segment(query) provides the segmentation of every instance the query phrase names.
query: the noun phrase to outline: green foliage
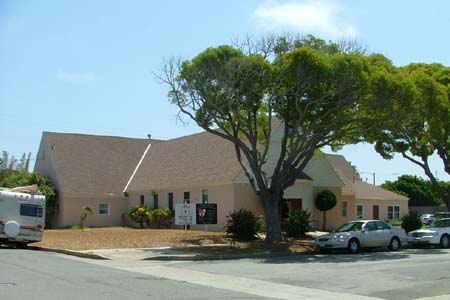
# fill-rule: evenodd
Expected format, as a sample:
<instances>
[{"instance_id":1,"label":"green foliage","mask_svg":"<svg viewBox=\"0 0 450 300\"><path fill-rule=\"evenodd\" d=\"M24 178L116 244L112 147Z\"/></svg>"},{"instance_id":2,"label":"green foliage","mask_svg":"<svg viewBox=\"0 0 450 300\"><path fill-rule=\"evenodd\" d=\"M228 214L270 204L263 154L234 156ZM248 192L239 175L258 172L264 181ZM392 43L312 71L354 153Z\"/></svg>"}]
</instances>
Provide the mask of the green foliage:
<instances>
[{"instance_id":1,"label":"green foliage","mask_svg":"<svg viewBox=\"0 0 450 300\"><path fill-rule=\"evenodd\" d=\"M324 146L338 146L359 141L369 118L366 109L370 102L386 98L383 79L390 69L395 70L391 62L380 55L366 55L361 47L349 44L328 42L311 36L302 37L283 35L249 41L237 47L223 46L208 48L190 60L182 62L170 60L165 63L160 79L169 86L169 100L177 105L181 112L193 120L203 129L233 143L244 173L255 191L259 192L265 210L271 210L264 215L274 220L267 220L267 241L282 240L281 226L276 211L284 190L295 183L295 179L303 170L316 151ZM281 135L279 156L274 158L277 163L269 174L266 167L271 136L278 127ZM389 93L398 93L397 88L391 88Z\"/></svg>"},{"instance_id":2,"label":"green foliage","mask_svg":"<svg viewBox=\"0 0 450 300\"><path fill-rule=\"evenodd\" d=\"M226 219L225 230L226 234L230 236L234 239L240 241L248 241L256 239L256 235L261 229L261 224L260 220L252 211L242 208L238 211L234 211L227 216Z\"/></svg>"},{"instance_id":3,"label":"green foliage","mask_svg":"<svg viewBox=\"0 0 450 300\"><path fill-rule=\"evenodd\" d=\"M10 157L8 151L2 151L2 156L0 159L0 182L6 178L12 175L17 173L24 172L28 173L30 166L31 156L31 152L27 154L24 152L20 160L14 157L15 156Z\"/></svg>"},{"instance_id":4,"label":"green foliage","mask_svg":"<svg viewBox=\"0 0 450 300\"><path fill-rule=\"evenodd\" d=\"M298 209L289 213L288 217L283 223L283 228L287 236L296 238L305 236L307 232L311 231L311 214L307 211L302 209Z\"/></svg>"},{"instance_id":5,"label":"green foliage","mask_svg":"<svg viewBox=\"0 0 450 300\"><path fill-rule=\"evenodd\" d=\"M330 210L337 204L337 199L334 193L330 190L321 190L316 197L315 204L317 208L321 211L325 211Z\"/></svg>"},{"instance_id":6,"label":"green foliage","mask_svg":"<svg viewBox=\"0 0 450 300\"><path fill-rule=\"evenodd\" d=\"M135 222L139 224L141 228L144 228L144 223L149 221L151 214L150 210L148 206L135 206L130 209L129 214L130 219Z\"/></svg>"},{"instance_id":7,"label":"green foliage","mask_svg":"<svg viewBox=\"0 0 450 300\"><path fill-rule=\"evenodd\" d=\"M406 215L402 218L402 222L401 226L407 233L411 231L419 229L422 227L422 223L418 214L414 212L410 212L410 213Z\"/></svg>"},{"instance_id":8,"label":"green foliage","mask_svg":"<svg viewBox=\"0 0 450 300\"><path fill-rule=\"evenodd\" d=\"M159 209L152 209L147 206L136 206L131 208L128 214L131 220L139 224L141 228L144 228L145 223L149 227L161 228L162 227L168 228L171 226L174 213L173 211L167 208Z\"/></svg>"},{"instance_id":9,"label":"green foliage","mask_svg":"<svg viewBox=\"0 0 450 300\"><path fill-rule=\"evenodd\" d=\"M168 209L169 208L165 208L163 209L157 209L151 210L150 217L147 222L149 226L154 226L158 228L165 227L165 228L169 228L172 224L171 220L174 215L172 210Z\"/></svg>"},{"instance_id":10,"label":"green foliage","mask_svg":"<svg viewBox=\"0 0 450 300\"><path fill-rule=\"evenodd\" d=\"M445 172L450 175L450 155L448 155L450 147L450 67L435 63L431 64L415 63L397 69L379 62L373 88L373 98L367 112L370 126L368 126L364 134L367 141L374 143L376 151L385 158L389 159L398 153L411 162L422 168L424 172L431 181L433 189L450 209L450 188L443 188L434 175L429 165L429 158L436 153L443 163Z\"/></svg>"},{"instance_id":11,"label":"green foliage","mask_svg":"<svg viewBox=\"0 0 450 300\"><path fill-rule=\"evenodd\" d=\"M395 227L401 227L402 225L402 221L400 220L389 220L389 224Z\"/></svg>"},{"instance_id":12,"label":"green foliage","mask_svg":"<svg viewBox=\"0 0 450 300\"><path fill-rule=\"evenodd\" d=\"M419 177L410 175L402 175L395 181L387 181L381 185L382 188L404 195L410 198L409 202L409 206L433 206L442 204L442 202L436 194L431 182L423 179ZM440 183L445 190L445 182Z\"/></svg>"},{"instance_id":13,"label":"green foliage","mask_svg":"<svg viewBox=\"0 0 450 300\"><path fill-rule=\"evenodd\" d=\"M26 186L35 184L38 186L39 190L46 198L46 215L51 216L56 215L58 206L57 203L57 190L51 182L49 178L36 173L20 172L16 172L5 178L0 182L0 186L10 188L21 186Z\"/></svg>"},{"instance_id":14,"label":"green foliage","mask_svg":"<svg viewBox=\"0 0 450 300\"><path fill-rule=\"evenodd\" d=\"M84 228L84 223L88 216L93 214L93 213L92 209L88 206L84 206L82 207L82 211L81 213L79 226L80 230L83 230Z\"/></svg>"},{"instance_id":15,"label":"green foliage","mask_svg":"<svg viewBox=\"0 0 450 300\"><path fill-rule=\"evenodd\" d=\"M316 197L315 202L316 208L323 212L323 223L322 230L325 231L326 229L326 211L330 210L335 207L337 203L337 199L334 193L330 190L322 190Z\"/></svg>"}]
</instances>

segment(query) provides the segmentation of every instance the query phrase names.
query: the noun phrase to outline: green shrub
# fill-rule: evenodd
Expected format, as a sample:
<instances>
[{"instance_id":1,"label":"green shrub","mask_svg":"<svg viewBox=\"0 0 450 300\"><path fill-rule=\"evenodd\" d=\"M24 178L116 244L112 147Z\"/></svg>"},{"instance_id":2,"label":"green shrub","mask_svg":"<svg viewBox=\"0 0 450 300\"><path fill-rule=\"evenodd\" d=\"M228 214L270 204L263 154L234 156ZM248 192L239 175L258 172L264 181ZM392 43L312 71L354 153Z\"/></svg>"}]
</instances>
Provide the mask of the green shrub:
<instances>
[{"instance_id":1,"label":"green shrub","mask_svg":"<svg viewBox=\"0 0 450 300\"><path fill-rule=\"evenodd\" d=\"M151 214L151 210L146 206L135 206L130 209L129 214L130 219L135 222L139 224L141 228L144 228L144 223L148 223L149 217Z\"/></svg>"},{"instance_id":2,"label":"green shrub","mask_svg":"<svg viewBox=\"0 0 450 300\"><path fill-rule=\"evenodd\" d=\"M256 239L256 234L260 231L261 227L261 221L252 211L242 208L238 211L234 211L227 216L226 219L225 230L226 234L230 236L234 239L240 241L248 241Z\"/></svg>"},{"instance_id":3,"label":"green shrub","mask_svg":"<svg viewBox=\"0 0 450 300\"><path fill-rule=\"evenodd\" d=\"M169 228L172 222L173 212L173 211L167 208L163 208L165 209L155 209L151 211L151 216L148 217L148 222L149 226L154 227L160 228L162 227Z\"/></svg>"},{"instance_id":4,"label":"green shrub","mask_svg":"<svg viewBox=\"0 0 450 300\"><path fill-rule=\"evenodd\" d=\"M302 209L298 209L289 213L288 217L283 223L283 229L288 237L292 237L296 238L305 236L307 232L311 231L311 225L310 227L311 219L311 214L307 211Z\"/></svg>"},{"instance_id":5,"label":"green shrub","mask_svg":"<svg viewBox=\"0 0 450 300\"><path fill-rule=\"evenodd\" d=\"M419 229L422 227L422 223L418 214L414 212L410 212L409 214L405 215L402 219L402 224L401 226L407 233L414 230Z\"/></svg>"}]
</instances>

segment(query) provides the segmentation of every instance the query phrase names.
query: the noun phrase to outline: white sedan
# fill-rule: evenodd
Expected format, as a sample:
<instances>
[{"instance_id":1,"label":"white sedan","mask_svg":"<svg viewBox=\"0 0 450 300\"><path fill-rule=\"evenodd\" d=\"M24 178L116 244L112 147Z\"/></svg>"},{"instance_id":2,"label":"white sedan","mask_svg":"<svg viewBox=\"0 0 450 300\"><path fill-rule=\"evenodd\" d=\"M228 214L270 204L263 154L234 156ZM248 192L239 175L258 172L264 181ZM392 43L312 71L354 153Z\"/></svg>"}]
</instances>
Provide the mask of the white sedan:
<instances>
[{"instance_id":1,"label":"white sedan","mask_svg":"<svg viewBox=\"0 0 450 300\"><path fill-rule=\"evenodd\" d=\"M424 244L439 245L444 248L450 248L450 218L443 218L445 219L440 219L435 222L433 226L425 229L421 229L412 231L408 234L408 242L412 245Z\"/></svg>"},{"instance_id":2,"label":"white sedan","mask_svg":"<svg viewBox=\"0 0 450 300\"><path fill-rule=\"evenodd\" d=\"M346 223L334 232L326 235L320 236L316 238L316 248L322 251L334 249L348 249L350 253L355 253L359 252L361 248L380 247L389 247L390 250L395 251L399 249L401 245L407 243L407 235L403 229L393 227L385 222L378 220L357 220Z\"/></svg>"}]
</instances>

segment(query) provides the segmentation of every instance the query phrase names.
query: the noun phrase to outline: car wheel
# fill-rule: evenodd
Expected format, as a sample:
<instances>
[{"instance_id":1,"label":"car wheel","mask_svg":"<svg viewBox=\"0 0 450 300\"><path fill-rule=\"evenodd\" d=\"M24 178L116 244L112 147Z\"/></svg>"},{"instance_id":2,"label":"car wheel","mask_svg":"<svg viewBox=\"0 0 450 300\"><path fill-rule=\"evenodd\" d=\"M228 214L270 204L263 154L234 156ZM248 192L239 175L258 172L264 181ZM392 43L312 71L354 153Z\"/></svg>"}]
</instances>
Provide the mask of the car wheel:
<instances>
[{"instance_id":1,"label":"car wheel","mask_svg":"<svg viewBox=\"0 0 450 300\"><path fill-rule=\"evenodd\" d=\"M398 238L397 237L393 237L390 242L389 247L390 250L392 251L396 251L400 249L401 244Z\"/></svg>"},{"instance_id":2,"label":"car wheel","mask_svg":"<svg viewBox=\"0 0 450 300\"><path fill-rule=\"evenodd\" d=\"M348 249L350 253L354 254L359 252L360 250L360 244L358 240L354 238L351 238L348 244Z\"/></svg>"},{"instance_id":3,"label":"car wheel","mask_svg":"<svg viewBox=\"0 0 450 300\"><path fill-rule=\"evenodd\" d=\"M449 235L445 234L441 237L440 242L440 246L443 248L449 248L450 246L450 239Z\"/></svg>"},{"instance_id":4,"label":"car wheel","mask_svg":"<svg viewBox=\"0 0 450 300\"><path fill-rule=\"evenodd\" d=\"M425 224L429 226L434 222L431 220L430 220Z\"/></svg>"}]
</instances>

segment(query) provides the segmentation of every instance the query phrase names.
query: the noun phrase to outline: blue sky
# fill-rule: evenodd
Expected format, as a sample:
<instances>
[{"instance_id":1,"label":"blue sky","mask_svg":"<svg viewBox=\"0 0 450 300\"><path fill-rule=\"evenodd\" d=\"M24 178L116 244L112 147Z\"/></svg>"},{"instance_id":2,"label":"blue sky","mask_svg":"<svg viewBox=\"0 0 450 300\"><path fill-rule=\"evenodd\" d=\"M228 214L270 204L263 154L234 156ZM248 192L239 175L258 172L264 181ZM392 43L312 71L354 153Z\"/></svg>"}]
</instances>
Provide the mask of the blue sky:
<instances>
[{"instance_id":1,"label":"blue sky","mask_svg":"<svg viewBox=\"0 0 450 300\"><path fill-rule=\"evenodd\" d=\"M237 36L282 32L309 33L327 39L356 38L371 51L385 53L397 66L413 62L439 62L450 66L450 17L450 1L373 0L361 1L258 1L254 0L238 1L148 1L28 0L22 1L0 0L0 148L19 158L24 151L36 154L42 131L68 132L145 138L149 132L154 138L168 139L201 131L193 124L186 126L176 122L177 109L170 105L166 97L167 89L156 81L153 74L159 70L163 58L174 55L189 59L207 47L230 43ZM382 160L369 145L346 146L341 152L362 172L376 173L377 182L396 179L395 173L422 175L422 171L400 157L390 161ZM441 179L450 180L436 159L431 165ZM364 178L371 178L371 174L363 174Z\"/></svg>"}]
</instances>

